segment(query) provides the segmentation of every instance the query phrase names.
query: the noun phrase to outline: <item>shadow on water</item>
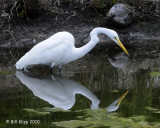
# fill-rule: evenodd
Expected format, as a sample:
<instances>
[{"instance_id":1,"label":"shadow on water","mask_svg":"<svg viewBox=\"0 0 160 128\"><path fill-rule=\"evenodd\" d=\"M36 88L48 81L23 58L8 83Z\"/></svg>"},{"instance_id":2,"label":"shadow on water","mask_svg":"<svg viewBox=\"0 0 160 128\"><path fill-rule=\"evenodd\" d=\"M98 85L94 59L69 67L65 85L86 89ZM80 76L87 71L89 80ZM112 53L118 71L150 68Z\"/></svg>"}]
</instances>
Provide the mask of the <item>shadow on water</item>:
<instances>
[{"instance_id":1,"label":"shadow on water","mask_svg":"<svg viewBox=\"0 0 160 128\"><path fill-rule=\"evenodd\" d=\"M37 66L29 70L28 73L15 70L14 64L19 57L24 54L23 52L11 51L12 52L5 51L1 53L0 70L0 110L1 108L0 115L4 118L0 118L0 127L24 127L25 121L28 121L27 127L35 126L40 127L69 127L67 128L76 127L122 127L160 127L160 83L160 46L155 47L157 48L147 47L129 49L130 56L129 57L119 51L117 47L110 49L110 48L100 51L96 50L85 56L85 57L74 62L63 66L61 75L56 75L59 68L55 68L55 75L49 75L49 67L43 66ZM35 120L35 124L31 124L30 120Z\"/></svg>"}]
</instances>

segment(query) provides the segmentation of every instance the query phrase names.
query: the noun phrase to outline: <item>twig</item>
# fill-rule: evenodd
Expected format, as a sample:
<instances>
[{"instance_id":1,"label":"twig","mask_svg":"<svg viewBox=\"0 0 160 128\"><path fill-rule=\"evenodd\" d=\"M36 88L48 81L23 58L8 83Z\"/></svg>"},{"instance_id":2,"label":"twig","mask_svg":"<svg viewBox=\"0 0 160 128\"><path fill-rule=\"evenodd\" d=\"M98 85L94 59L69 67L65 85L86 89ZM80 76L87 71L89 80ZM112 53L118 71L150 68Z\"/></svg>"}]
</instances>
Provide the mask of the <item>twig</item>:
<instances>
[{"instance_id":1,"label":"twig","mask_svg":"<svg viewBox=\"0 0 160 128\"><path fill-rule=\"evenodd\" d=\"M11 50L10 53L8 54L10 54L12 58L11 63L13 63L14 62L18 60L19 52L18 48L15 53L15 55L13 52L13 55ZM15 60L15 61L14 61L14 60Z\"/></svg>"},{"instance_id":2,"label":"twig","mask_svg":"<svg viewBox=\"0 0 160 128\"><path fill-rule=\"evenodd\" d=\"M6 20L2 20L0 27L0 29L3 25L5 21Z\"/></svg>"},{"instance_id":3,"label":"twig","mask_svg":"<svg viewBox=\"0 0 160 128\"><path fill-rule=\"evenodd\" d=\"M8 17L6 18L8 22L8 29L12 28L10 27L11 25L10 26L10 21Z\"/></svg>"},{"instance_id":4,"label":"twig","mask_svg":"<svg viewBox=\"0 0 160 128\"><path fill-rule=\"evenodd\" d=\"M17 7L16 8L16 12L18 18L19 16L18 9L20 6L20 4L19 3Z\"/></svg>"},{"instance_id":5,"label":"twig","mask_svg":"<svg viewBox=\"0 0 160 128\"><path fill-rule=\"evenodd\" d=\"M60 5L60 0L56 0L54 3L55 8L56 6L57 3L59 7Z\"/></svg>"},{"instance_id":6,"label":"twig","mask_svg":"<svg viewBox=\"0 0 160 128\"><path fill-rule=\"evenodd\" d=\"M15 1L14 4L10 10L10 14L12 15L13 14L13 10L17 5L18 1Z\"/></svg>"},{"instance_id":7,"label":"twig","mask_svg":"<svg viewBox=\"0 0 160 128\"><path fill-rule=\"evenodd\" d=\"M28 21L29 19L27 15L26 7L26 3L25 0L23 0L24 6L24 12L27 19Z\"/></svg>"},{"instance_id":8,"label":"twig","mask_svg":"<svg viewBox=\"0 0 160 128\"><path fill-rule=\"evenodd\" d=\"M4 30L4 32L8 32L10 34L14 41L17 47L19 48L19 47L16 40L13 35L9 30Z\"/></svg>"},{"instance_id":9,"label":"twig","mask_svg":"<svg viewBox=\"0 0 160 128\"><path fill-rule=\"evenodd\" d=\"M72 17L76 16L76 12L74 11L70 11L74 13L68 17L67 20L68 20Z\"/></svg>"},{"instance_id":10,"label":"twig","mask_svg":"<svg viewBox=\"0 0 160 128\"><path fill-rule=\"evenodd\" d=\"M8 24L8 29L10 29L10 17L8 13L4 13L0 16L4 19L2 19L2 24L1 22L0 29L2 27L5 22L5 18L7 20L9 25Z\"/></svg>"}]
</instances>

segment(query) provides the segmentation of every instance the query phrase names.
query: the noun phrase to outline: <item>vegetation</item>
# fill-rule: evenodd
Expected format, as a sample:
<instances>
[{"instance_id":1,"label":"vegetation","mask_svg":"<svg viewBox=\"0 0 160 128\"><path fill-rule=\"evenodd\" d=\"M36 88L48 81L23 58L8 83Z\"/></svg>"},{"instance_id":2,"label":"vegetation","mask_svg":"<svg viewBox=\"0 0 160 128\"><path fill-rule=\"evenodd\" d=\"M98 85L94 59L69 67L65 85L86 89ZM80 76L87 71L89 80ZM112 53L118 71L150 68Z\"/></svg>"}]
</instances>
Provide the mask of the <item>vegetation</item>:
<instances>
[{"instance_id":1,"label":"vegetation","mask_svg":"<svg viewBox=\"0 0 160 128\"><path fill-rule=\"evenodd\" d=\"M151 72L150 75L152 77L156 77L160 76L160 72Z\"/></svg>"},{"instance_id":2,"label":"vegetation","mask_svg":"<svg viewBox=\"0 0 160 128\"><path fill-rule=\"evenodd\" d=\"M125 74L122 69L117 69L111 65L108 61L106 56L106 52L102 51L103 54L94 54L94 56L90 55L90 59L86 56L80 61L78 63L84 62L87 68L80 68L76 69L77 72L74 75L67 73L66 74L68 78L78 82L87 87L91 92L95 94L100 101L99 108L101 109L92 110L90 109L91 105L91 101L84 96L79 94L76 95L76 101L74 105L71 110L65 111L61 109L57 108L52 108L54 106L34 95L32 91L24 85L20 81L16 79L14 74L10 75L12 78L5 76L0 75L1 79L6 79L4 84L7 89L2 89L0 95L0 100L3 101L0 105L2 118L0 118L0 128L20 127L20 128L25 126L21 124L8 124L4 121L9 120L40 120L40 124L32 125L35 127L43 128L47 126L50 127L67 127L71 128L78 127L112 127L114 128L125 127L158 128L160 125L159 117L160 115L160 88L153 84L157 81L157 78L152 78L150 75L150 71L159 72L159 61L155 58L150 60L155 63L149 68L138 68L142 61L137 62L140 58L136 56L132 61L137 63L134 66L130 63L127 68L135 67L133 75L130 75L130 70L126 69ZM127 95L120 105L117 111L109 113L107 111L105 108L122 95L127 88L131 89ZM66 70L75 71L72 68L77 66L72 65L73 63ZM144 63L145 66L150 64ZM10 87L10 83L11 84L15 85ZM25 127L33 127L28 125ZM144 55L143 49L142 54ZM85 63L87 60L87 65Z\"/></svg>"},{"instance_id":3,"label":"vegetation","mask_svg":"<svg viewBox=\"0 0 160 128\"><path fill-rule=\"evenodd\" d=\"M113 4L116 4L116 0L113 0Z\"/></svg>"},{"instance_id":4,"label":"vegetation","mask_svg":"<svg viewBox=\"0 0 160 128\"><path fill-rule=\"evenodd\" d=\"M80 8L85 11L85 8L92 8L97 9L97 13L101 13L103 9L103 12L106 12L112 6L117 3L121 3L128 4L135 9L137 15L139 19L144 20L154 19L159 21L160 15L159 11L160 9L160 2L153 1L151 0L145 1L133 0L135 1L129 0L94 0L90 1L86 0L9 0L1 0L0 5L0 11L1 21L2 19L6 19L10 20L13 17L17 17L21 18L26 17L28 20L28 17L33 17L38 16L43 13L42 12L46 11L47 15L49 13L61 13L57 10L63 10L63 8L68 7L73 5L78 7L75 8Z\"/></svg>"},{"instance_id":5,"label":"vegetation","mask_svg":"<svg viewBox=\"0 0 160 128\"><path fill-rule=\"evenodd\" d=\"M0 75L6 75L13 74L13 72L1 71L0 69Z\"/></svg>"},{"instance_id":6,"label":"vegetation","mask_svg":"<svg viewBox=\"0 0 160 128\"><path fill-rule=\"evenodd\" d=\"M158 128L160 124L159 122L156 122L151 125L146 121L146 117L144 116L135 116L127 118L125 117L119 117L121 116L117 113L106 113L108 112L104 109L99 109L97 110L85 110L85 114L84 117L79 117L79 119L84 118L83 120L72 120L68 121L54 122L51 124L61 127L71 128L82 127L94 128L101 127L107 127L120 128L124 127L139 128L137 127L146 128L150 128L155 127L153 128Z\"/></svg>"}]
</instances>

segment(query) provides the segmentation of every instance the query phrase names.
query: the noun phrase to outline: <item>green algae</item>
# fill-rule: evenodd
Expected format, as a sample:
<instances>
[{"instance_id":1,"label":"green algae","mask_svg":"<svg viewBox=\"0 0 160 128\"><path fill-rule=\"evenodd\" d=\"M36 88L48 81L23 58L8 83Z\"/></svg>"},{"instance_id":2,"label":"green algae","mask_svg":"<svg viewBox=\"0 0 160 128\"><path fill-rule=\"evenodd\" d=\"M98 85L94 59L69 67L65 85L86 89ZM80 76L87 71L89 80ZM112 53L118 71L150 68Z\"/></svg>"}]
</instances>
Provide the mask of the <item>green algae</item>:
<instances>
[{"instance_id":1,"label":"green algae","mask_svg":"<svg viewBox=\"0 0 160 128\"><path fill-rule=\"evenodd\" d=\"M73 128L82 127L92 128L103 127L123 128L125 127L138 128L153 128L151 127L158 128L160 125L160 123L158 122L154 122L153 124L149 124L147 121L147 118L144 116L138 116L126 117L122 117L120 114L116 113L108 113L106 109L98 109L94 110L86 110L82 111L86 114L82 117L77 116L78 120L61 121L59 122L52 122L52 125L59 127Z\"/></svg>"},{"instance_id":2,"label":"green algae","mask_svg":"<svg viewBox=\"0 0 160 128\"><path fill-rule=\"evenodd\" d=\"M112 90L111 93L118 93L120 91L118 90Z\"/></svg>"},{"instance_id":3,"label":"green algae","mask_svg":"<svg viewBox=\"0 0 160 128\"><path fill-rule=\"evenodd\" d=\"M22 109L27 112L29 112L32 116L43 115L47 115L51 113L49 112L44 112L36 109L24 108L26 109Z\"/></svg>"},{"instance_id":4,"label":"green algae","mask_svg":"<svg viewBox=\"0 0 160 128\"><path fill-rule=\"evenodd\" d=\"M45 107L44 106L43 111L50 112L69 112L69 110L64 110L61 108L55 107L51 108L49 107Z\"/></svg>"},{"instance_id":5,"label":"green algae","mask_svg":"<svg viewBox=\"0 0 160 128\"><path fill-rule=\"evenodd\" d=\"M41 109L32 109L28 108L22 109L27 112L33 116L42 115L47 115L51 114L52 111L52 113L57 112L69 112L69 110L64 110L60 108L55 107L53 108L45 107Z\"/></svg>"},{"instance_id":6,"label":"green algae","mask_svg":"<svg viewBox=\"0 0 160 128\"><path fill-rule=\"evenodd\" d=\"M12 72L4 71L0 70L0 75L9 75L14 73Z\"/></svg>"},{"instance_id":7,"label":"green algae","mask_svg":"<svg viewBox=\"0 0 160 128\"><path fill-rule=\"evenodd\" d=\"M151 77L155 77L160 76L160 72L151 72L150 75Z\"/></svg>"},{"instance_id":8,"label":"green algae","mask_svg":"<svg viewBox=\"0 0 160 128\"><path fill-rule=\"evenodd\" d=\"M159 111L156 111L153 113L160 114L160 109Z\"/></svg>"},{"instance_id":9,"label":"green algae","mask_svg":"<svg viewBox=\"0 0 160 128\"><path fill-rule=\"evenodd\" d=\"M158 109L151 107L145 107L147 110L154 111L158 110Z\"/></svg>"}]
</instances>

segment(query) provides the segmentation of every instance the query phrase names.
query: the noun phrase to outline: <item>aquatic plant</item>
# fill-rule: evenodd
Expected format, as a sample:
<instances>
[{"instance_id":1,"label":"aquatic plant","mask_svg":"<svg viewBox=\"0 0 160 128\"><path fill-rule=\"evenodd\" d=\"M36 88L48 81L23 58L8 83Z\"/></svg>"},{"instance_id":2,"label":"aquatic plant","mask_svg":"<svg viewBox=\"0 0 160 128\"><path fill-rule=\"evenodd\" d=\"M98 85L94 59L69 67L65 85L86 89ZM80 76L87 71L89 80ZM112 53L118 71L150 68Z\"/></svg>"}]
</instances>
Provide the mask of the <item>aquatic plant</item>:
<instances>
[{"instance_id":1,"label":"aquatic plant","mask_svg":"<svg viewBox=\"0 0 160 128\"><path fill-rule=\"evenodd\" d=\"M35 116L36 115L47 115L51 113L49 112L43 112L39 110L32 109L28 108L24 108L26 109L22 109L27 112L28 112L33 115Z\"/></svg>"},{"instance_id":2,"label":"aquatic plant","mask_svg":"<svg viewBox=\"0 0 160 128\"><path fill-rule=\"evenodd\" d=\"M138 116L126 117L122 117L117 113L107 113L106 109L100 109L92 110L86 109L88 110L82 111L86 114L84 116L76 117L79 119L75 120L64 121L56 122L52 122L53 127L54 126L70 128L83 127L93 128L102 127L111 127L115 128L130 127L135 128L139 127L144 128L153 128L151 127L158 128L160 124L159 122L156 122L152 124L152 125L148 123L146 117L144 116Z\"/></svg>"},{"instance_id":3,"label":"aquatic plant","mask_svg":"<svg viewBox=\"0 0 160 128\"><path fill-rule=\"evenodd\" d=\"M6 75L13 74L13 72L1 71L0 70L0 75Z\"/></svg>"},{"instance_id":4,"label":"aquatic plant","mask_svg":"<svg viewBox=\"0 0 160 128\"><path fill-rule=\"evenodd\" d=\"M113 4L117 3L116 2L116 0L113 0Z\"/></svg>"},{"instance_id":5,"label":"aquatic plant","mask_svg":"<svg viewBox=\"0 0 160 128\"><path fill-rule=\"evenodd\" d=\"M156 77L160 76L160 72L151 72L150 75L152 77Z\"/></svg>"}]
</instances>

